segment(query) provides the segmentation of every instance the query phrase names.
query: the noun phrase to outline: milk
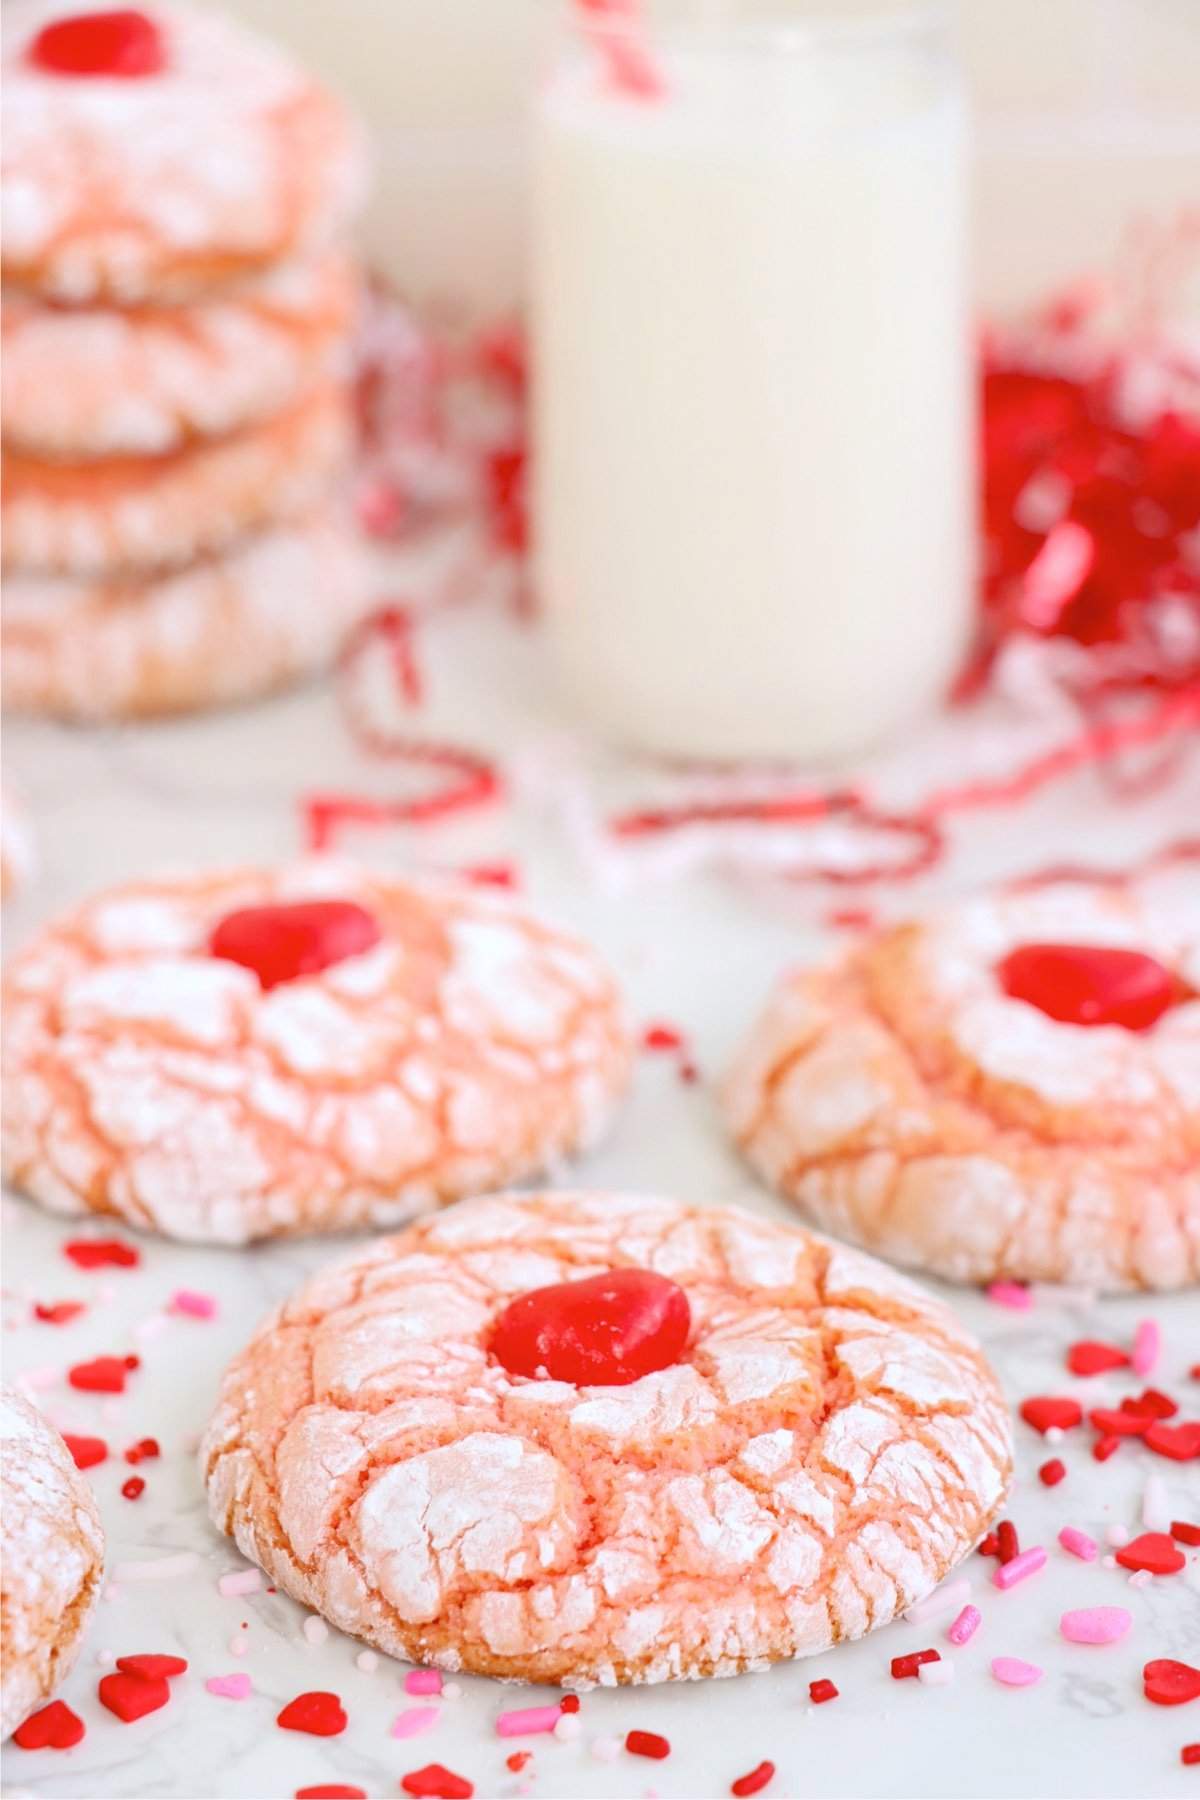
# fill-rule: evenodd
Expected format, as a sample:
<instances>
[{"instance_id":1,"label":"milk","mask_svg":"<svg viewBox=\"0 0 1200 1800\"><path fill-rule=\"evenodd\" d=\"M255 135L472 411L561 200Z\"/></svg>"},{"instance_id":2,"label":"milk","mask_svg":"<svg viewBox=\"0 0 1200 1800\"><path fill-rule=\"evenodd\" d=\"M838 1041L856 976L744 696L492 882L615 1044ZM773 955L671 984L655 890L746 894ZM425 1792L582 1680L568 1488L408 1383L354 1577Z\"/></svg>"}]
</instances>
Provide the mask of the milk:
<instances>
[{"instance_id":1,"label":"milk","mask_svg":"<svg viewBox=\"0 0 1200 1800\"><path fill-rule=\"evenodd\" d=\"M966 155L964 115L949 65L925 43L900 37L739 38L737 30L650 41L667 93L656 101L622 95L585 45L561 58L540 98L535 137L534 386L536 572L555 662L569 701L614 736L651 751L694 757L835 757L876 743L938 700L964 654L972 612L972 381L966 291Z\"/></svg>"}]
</instances>

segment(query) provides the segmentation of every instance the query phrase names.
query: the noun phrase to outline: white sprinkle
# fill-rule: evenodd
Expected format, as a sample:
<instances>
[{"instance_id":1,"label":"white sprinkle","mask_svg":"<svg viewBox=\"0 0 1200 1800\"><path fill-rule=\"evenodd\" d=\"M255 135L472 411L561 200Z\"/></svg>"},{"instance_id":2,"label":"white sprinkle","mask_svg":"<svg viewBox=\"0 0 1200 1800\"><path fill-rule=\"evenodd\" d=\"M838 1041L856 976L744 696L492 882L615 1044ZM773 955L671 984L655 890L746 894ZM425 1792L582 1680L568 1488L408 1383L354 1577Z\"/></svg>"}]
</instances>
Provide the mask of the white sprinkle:
<instances>
[{"instance_id":1,"label":"white sprinkle","mask_svg":"<svg viewBox=\"0 0 1200 1800\"><path fill-rule=\"evenodd\" d=\"M378 1669L379 1660L377 1654L370 1650L363 1649L355 1658L356 1667L365 1674L372 1674Z\"/></svg>"},{"instance_id":2,"label":"white sprinkle","mask_svg":"<svg viewBox=\"0 0 1200 1800\"><path fill-rule=\"evenodd\" d=\"M967 1578L959 1578L936 1589L929 1595L908 1608L904 1615L905 1619L916 1624L923 1623L952 1608L958 1609L970 1598L971 1584Z\"/></svg>"},{"instance_id":3,"label":"white sprinkle","mask_svg":"<svg viewBox=\"0 0 1200 1800\"><path fill-rule=\"evenodd\" d=\"M596 1760L605 1763L614 1762L619 1755L622 1747L620 1739L600 1736L592 1740L590 1748L591 1754Z\"/></svg>"},{"instance_id":4,"label":"white sprinkle","mask_svg":"<svg viewBox=\"0 0 1200 1800\"><path fill-rule=\"evenodd\" d=\"M107 1602L116 1601L120 1596L120 1590L116 1584L111 1582L106 1584L102 1590L101 1598Z\"/></svg>"},{"instance_id":5,"label":"white sprinkle","mask_svg":"<svg viewBox=\"0 0 1200 1800\"><path fill-rule=\"evenodd\" d=\"M571 1742L580 1736L582 1729L582 1722L577 1714L562 1714L553 1728L553 1734L560 1742Z\"/></svg>"},{"instance_id":6,"label":"white sprinkle","mask_svg":"<svg viewBox=\"0 0 1200 1800\"><path fill-rule=\"evenodd\" d=\"M1106 1541L1109 1545L1119 1548L1129 1544L1129 1531L1123 1525L1115 1524L1107 1528L1106 1534Z\"/></svg>"},{"instance_id":7,"label":"white sprinkle","mask_svg":"<svg viewBox=\"0 0 1200 1800\"><path fill-rule=\"evenodd\" d=\"M150 1315L137 1323L133 1329L133 1335L138 1339L144 1341L152 1339L160 1335L167 1327L169 1318L163 1313L159 1312Z\"/></svg>"},{"instance_id":8,"label":"white sprinkle","mask_svg":"<svg viewBox=\"0 0 1200 1800\"><path fill-rule=\"evenodd\" d=\"M460 1684L451 1682L443 1685L441 1693L443 1699L455 1700L462 1697L463 1689Z\"/></svg>"},{"instance_id":9,"label":"white sprinkle","mask_svg":"<svg viewBox=\"0 0 1200 1800\"><path fill-rule=\"evenodd\" d=\"M114 1662L114 1655L112 1651L107 1649L102 1649L96 1653L95 1660L96 1664L105 1668Z\"/></svg>"},{"instance_id":10,"label":"white sprinkle","mask_svg":"<svg viewBox=\"0 0 1200 1800\"><path fill-rule=\"evenodd\" d=\"M329 1633L328 1627L323 1619L316 1615L309 1615L303 1622L303 1633L307 1641L313 1645L321 1645L328 1639Z\"/></svg>"},{"instance_id":11,"label":"white sprinkle","mask_svg":"<svg viewBox=\"0 0 1200 1800\"><path fill-rule=\"evenodd\" d=\"M1166 1495L1164 1479L1159 1474L1150 1474L1146 1479L1143 1492L1142 1519L1145 1526L1150 1530L1167 1531L1171 1522L1171 1511Z\"/></svg>"},{"instance_id":12,"label":"white sprinkle","mask_svg":"<svg viewBox=\"0 0 1200 1800\"><path fill-rule=\"evenodd\" d=\"M1128 1585L1138 1589L1148 1587L1154 1578L1150 1570L1137 1570L1128 1577Z\"/></svg>"},{"instance_id":13,"label":"white sprinkle","mask_svg":"<svg viewBox=\"0 0 1200 1800\"><path fill-rule=\"evenodd\" d=\"M244 1656L248 1652L249 1644L247 1637L241 1634L236 1634L230 1639L229 1648L231 1655L238 1657Z\"/></svg>"},{"instance_id":14,"label":"white sprinkle","mask_svg":"<svg viewBox=\"0 0 1200 1800\"><path fill-rule=\"evenodd\" d=\"M1117 1567L1116 1558L1110 1554L1101 1559L1101 1567L1107 1569L1114 1569Z\"/></svg>"},{"instance_id":15,"label":"white sprinkle","mask_svg":"<svg viewBox=\"0 0 1200 1800\"><path fill-rule=\"evenodd\" d=\"M1044 1439L1047 1444L1054 1445L1061 1443L1065 1435L1062 1427L1055 1425L1050 1425L1044 1433Z\"/></svg>"},{"instance_id":16,"label":"white sprinkle","mask_svg":"<svg viewBox=\"0 0 1200 1800\"><path fill-rule=\"evenodd\" d=\"M257 1592L261 1585L261 1571L255 1567L225 1573L217 1580L218 1593L223 1597L233 1597L251 1594Z\"/></svg>"},{"instance_id":17,"label":"white sprinkle","mask_svg":"<svg viewBox=\"0 0 1200 1800\"><path fill-rule=\"evenodd\" d=\"M936 1662L931 1662L919 1665L917 1672L919 1682L928 1685L947 1685L954 1681L955 1672L953 1663L943 1659Z\"/></svg>"}]
</instances>

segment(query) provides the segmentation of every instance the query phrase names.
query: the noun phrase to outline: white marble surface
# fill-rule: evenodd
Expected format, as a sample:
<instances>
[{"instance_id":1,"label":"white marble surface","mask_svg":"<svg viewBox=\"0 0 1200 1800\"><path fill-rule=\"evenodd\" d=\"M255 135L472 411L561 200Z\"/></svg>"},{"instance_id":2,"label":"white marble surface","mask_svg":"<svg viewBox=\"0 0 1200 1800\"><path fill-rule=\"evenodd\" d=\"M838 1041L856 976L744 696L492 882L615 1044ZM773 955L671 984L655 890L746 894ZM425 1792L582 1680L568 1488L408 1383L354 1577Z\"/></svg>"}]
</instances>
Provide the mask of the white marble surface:
<instances>
[{"instance_id":1,"label":"white marble surface","mask_svg":"<svg viewBox=\"0 0 1200 1800\"><path fill-rule=\"evenodd\" d=\"M323 1644L305 1639L302 1610L279 1594L221 1599L216 1579L241 1561L208 1526L191 1453L222 1365L262 1312L339 1247L306 1242L243 1252L199 1251L140 1239L141 1267L80 1273L60 1252L70 1227L16 1199L5 1199L5 1375L34 1372L40 1402L68 1429L100 1432L115 1449L152 1433L164 1456L140 1467L147 1491L133 1503L119 1493L131 1470L117 1458L91 1472L109 1530L110 1564L195 1553L195 1568L170 1580L115 1579L63 1695L87 1722L86 1739L71 1753L3 1751L7 1792L54 1796L285 1796L318 1781L355 1782L373 1795L395 1794L401 1774L435 1759L472 1778L479 1796L719 1795L765 1756L778 1765L771 1796L1181 1795L1195 1791L1197 1772L1180 1766L1179 1747L1200 1737L1200 1704L1165 1710L1143 1700L1140 1670L1151 1656L1200 1661L1200 1551L1183 1574L1131 1589L1124 1571L1080 1564L1054 1543L1067 1521L1101 1538L1111 1525L1137 1533L1144 1481L1151 1468L1165 1480L1172 1517L1200 1517L1200 1474L1131 1446L1100 1467L1083 1432L1055 1452L1018 1424L1018 1482L1009 1510L1025 1542L1049 1546L1049 1567L1005 1596L989 1586L991 1564L975 1556L966 1567L985 1620L969 1647L951 1652L941 1620L905 1623L802 1664L715 1684L585 1695L578 1741L497 1739L496 1712L549 1696L464 1678L427 1735L397 1743L388 1728L405 1706L403 1667L382 1658L373 1673L356 1668L358 1645L333 1632ZM355 784L386 794L396 771L364 764L349 742L330 691L321 688L260 709L136 732L87 735L25 724L6 729L6 772L30 793L42 843L42 876L5 914L9 953L55 910L97 885L154 868L293 853L299 846L298 793ZM623 973L639 1017L685 1025L705 1079L721 1069L776 971L821 947L823 912L849 895L749 887L699 870L648 886L609 889L589 871L526 784L518 802L433 830L362 835L346 847L383 864L519 859L531 899L595 938ZM890 909L1054 860L1120 864L1182 834L1200 815L1200 754L1168 788L1136 803L1115 801L1092 776L1069 781L1020 813L999 812L963 828L939 874L885 900ZM1156 1379L1198 1408L1200 1391L1185 1371L1200 1355L1200 1304L1195 1295L1089 1303L1040 1294L1031 1312L1009 1312L972 1292L948 1296L983 1337L1014 1401L1033 1392L1082 1392L1095 1402L1129 1390L1113 1377L1077 1384L1063 1372L1064 1347L1081 1335L1128 1341L1139 1318L1157 1318L1167 1346ZM486 611L459 610L424 635L432 708L419 722L509 754L558 730L533 637ZM579 1181L662 1189L700 1200L737 1198L768 1213L786 1210L752 1185L722 1144L707 1085L683 1086L669 1057L643 1057L633 1098L609 1144L579 1169ZM95 1684L109 1656L178 1650L191 1664L167 1709L124 1727L98 1706ZM277 1730L273 1718L284 1700L313 1687L338 1691L351 1717L344 1735L324 1741ZM101 1401L66 1388L65 1366L86 1356L138 1348L145 1361L121 1399ZM1104 1649L1069 1645L1057 1633L1063 1608L1107 1602L1130 1606L1136 1623L1126 1641ZM595 1760L590 1741L637 1727L666 1734L674 1748L667 1762ZM891 1656L938 1643L955 1669L949 1687L890 1680ZM141 1334L181 1285L219 1296L215 1322L172 1316L156 1335ZM1037 1687L1005 1690L988 1675L989 1658L1007 1652L1045 1667ZM87 1314L66 1329L30 1322L31 1301L87 1298ZM244 1703L208 1695L204 1679L243 1669L254 1686ZM1050 1453L1067 1460L1068 1479L1048 1491L1034 1471ZM828 1675L841 1691L836 1703L810 1708L808 1682ZM504 1766L515 1747L534 1751L521 1776ZM245 1655L228 1647L244 1629Z\"/></svg>"}]
</instances>

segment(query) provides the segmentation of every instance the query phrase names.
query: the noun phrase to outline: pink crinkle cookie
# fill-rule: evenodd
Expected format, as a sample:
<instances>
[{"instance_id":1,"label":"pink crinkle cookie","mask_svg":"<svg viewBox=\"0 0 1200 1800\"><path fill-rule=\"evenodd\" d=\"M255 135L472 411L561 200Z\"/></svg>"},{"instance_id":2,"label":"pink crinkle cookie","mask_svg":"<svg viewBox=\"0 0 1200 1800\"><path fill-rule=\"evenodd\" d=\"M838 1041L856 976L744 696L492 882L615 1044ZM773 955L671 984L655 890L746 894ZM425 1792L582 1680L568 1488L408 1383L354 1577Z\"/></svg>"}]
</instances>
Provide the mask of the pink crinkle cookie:
<instances>
[{"instance_id":1,"label":"pink crinkle cookie","mask_svg":"<svg viewBox=\"0 0 1200 1800\"><path fill-rule=\"evenodd\" d=\"M361 134L340 104L284 52L206 8L156 5L141 13L124 8L100 27L86 24L87 11L59 0L10 0L3 6L2 59L5 117L0 196L5 226L2 265L4 283L68 302L178 300L254 274L326 243L357 208L365 182Z\"/></svg>"},{"instance_id":2,"label":"pink crinkle cookie","mask_svg":"<svg viewBox=\"0 0 1200 1800\"><path fill-rule=\"evenodd\" d=\"M2 1490L2 1605L0 1609L0 1736L7 1738L33 1708L46 1699L67 1675L76 1656L96 1601L103 1568L105 1541L98 1509L90 1486L77 1469L61 1436L35 1407L14 1389L0 1388L0 1486Z\"/></svg>"},{"instance_id":3,"label":"pink crinkle cookie","mask_svg":"<svg viewBox=\"0 0 1200 1800\"><path fill-rule=\"evenodd\" d=\"M5 899L25 886L36 871L37 857L34 837L25 798L6 781L0 784L0 899Z\"/></svg>"},{"instance_id":4,"label":"pink crinkle cookie","mask_svg":"<svg viewBox=\"0 0 1200 1800\"><path fill-rule=\"evenodd\" d=\"M417 1224L319 1275L267 1319L226 1372L201 1454L212 1519L284 1589L343 1629L395 1655L453 1670L580 1687L729 1674L816 1652L882 1625L930 1591L979 1538L1003 1501L1011 1474L1011 1438L1002 1394L978 1347L946 1308L880 1263L803 1230L733 1210L616 1193L543 1193L487 1197Z\"/></svg>"},{"instance_id":5,"label":"pink crinkle cookie","mask_svg":"<svg viewBox=\"0 0 1200 1800\"><path fill-rule=\"evenodd\" d=\"M173 1238L232 1243L274 1236L396 1224L447 1201L534 1173L592 1142L606 1123L631 1071L631 1047L618 992L593 950L503 896L313 863L275 871L250 869L134 884L100 894L46 931L10 963L4 978L3 1102L5 1174L56 1212L114 1214Z\"/></svg>"},{"instance_id":6,"label":"pink crinkle cookie","mask_svg":"<svg viewBox=\"0 0 1200 1800\"><path fill-rule=\"evenodd\" d=\"M751 1163L819 1225L882 1255L959 1281L1042 1280L1111 1289L1172 1287L1200 1280L1200 899L1195 886L1171 905L1142 895L1067 883L1005 896L982 895L920 921L884 931L839 958L784 981L733 1071L725 1096L728 1124Z\"/></svg>"}]
</instances>

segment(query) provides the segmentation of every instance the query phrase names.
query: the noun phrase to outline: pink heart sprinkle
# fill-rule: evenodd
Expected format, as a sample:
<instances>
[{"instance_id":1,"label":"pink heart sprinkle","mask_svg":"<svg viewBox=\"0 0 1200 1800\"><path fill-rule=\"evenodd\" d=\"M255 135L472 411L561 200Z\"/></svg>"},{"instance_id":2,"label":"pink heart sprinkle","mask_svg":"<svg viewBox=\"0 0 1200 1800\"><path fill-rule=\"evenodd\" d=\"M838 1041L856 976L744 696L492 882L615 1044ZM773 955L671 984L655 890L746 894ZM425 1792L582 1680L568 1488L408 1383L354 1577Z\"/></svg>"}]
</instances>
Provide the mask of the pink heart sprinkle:
<instances>
[{"instance_id":1,"label":"pink heart sprinkle","mask_svg":"<svg viewBox=\"0 0 1200 1800\"><path fill-rule=\"evenodd\" d=\"M215 1695L237 1701L246 1699L252 1691L251 1677L244 1673L234 1673L227 1675L208 1678L205 1683L206 1690Z\"/></svg>"},{"instance_id":2,"label":"pink heart sprinkle","mask_svg":"<svg viewBox=\"0 0 1200 1800\"><path fill-rule=\"evenodd\" d=\"M990 1666L991 1672L996 1679L1006 1685L1022 1686L1034 1684L1041 1679L1044 1671L1038 1666L1013 1657L1000 1656L992 1659Z\"/></svg>"},{"instance_id":3,"label":"pink heart sprinkle","mask_svg":"<svg viewBox=\"0 0 1200 1800\"><path fill-rule=\"evenodd\" d=\"M398 1739L406 1739L420 1734L432 1728L439 1716L438 1709L430 1707L408 1709L399 1715L391 1727L391 1735Z\"/></svg>"}]
</instances>

